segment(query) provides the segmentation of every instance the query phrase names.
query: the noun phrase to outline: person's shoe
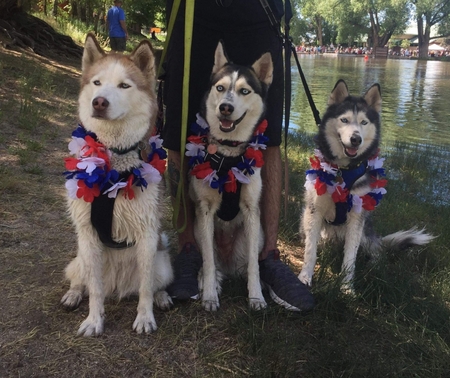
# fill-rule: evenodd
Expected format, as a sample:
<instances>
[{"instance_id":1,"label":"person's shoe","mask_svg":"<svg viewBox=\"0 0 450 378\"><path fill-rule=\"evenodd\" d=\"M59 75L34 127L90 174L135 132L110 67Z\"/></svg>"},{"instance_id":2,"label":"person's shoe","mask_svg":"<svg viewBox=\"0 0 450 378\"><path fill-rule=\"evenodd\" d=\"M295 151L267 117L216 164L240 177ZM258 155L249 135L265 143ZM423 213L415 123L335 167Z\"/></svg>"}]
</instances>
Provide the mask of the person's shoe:
<instances>
[{"instance_id":1,"label":"person's shoe","mask_svg":"<svg viewBox=\"0 0 450 378\"><path fill-rule=\"evenodd\" d=\"M199 299L198 274L202 266L202 257L200 253L192 243L186 243L183 247L181 251L176 257L174 261L174 273L175 277L173 282L166 289L169 295L173 298L181 300L195 299Z\"/></svg>"},{"instance_id":2,"label":"person's shoe","mask_svg":"<svg viewBox=\"0 0 450 378\"><path fill-rule=\"evenodd\" d=\"M271 297L276 303L292 311L309 311L313 309L315 305L314 298L306 285L302 283L290 268L280 260L280 253L278 249L269 252L267 258L259 262L260 277L264 284L268 286Z\"/></svg>"}]
</instances>

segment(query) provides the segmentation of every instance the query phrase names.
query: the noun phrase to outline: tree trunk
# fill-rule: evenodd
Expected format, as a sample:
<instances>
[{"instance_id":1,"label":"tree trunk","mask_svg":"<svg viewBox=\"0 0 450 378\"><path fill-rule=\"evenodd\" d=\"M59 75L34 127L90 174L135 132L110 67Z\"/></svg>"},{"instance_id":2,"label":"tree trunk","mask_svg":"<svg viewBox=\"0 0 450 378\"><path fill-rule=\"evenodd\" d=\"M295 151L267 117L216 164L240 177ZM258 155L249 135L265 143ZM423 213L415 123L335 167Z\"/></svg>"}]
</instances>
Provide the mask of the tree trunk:
<instances>
[{"instance_id":1,"label":"tree trunk","mask_svg":"<svg viewBox=\"0 0 450 378\"><path fill-rule=\"evenodd\" d=\"M319 15L315 16L314 16L316 24L317 40L318 45L321 46L323 45L323 36L322 21L322 17Z\"/></svg>"},{"instance_id":2,"label":"tree trunk","mask_svg":"<svg viewBox=\"0 0 450 378\"><path fill-rule=\"evenodd\" d=\"M426 15L420 15L419 15L417 19L418 31L418 37L419 41L418 44L419 54L419 58L423 58L424 59L428 58L428 50L430 38L430 34L431 30L429 23L427 21ZM425 16L425 25L424 27L424 22L423 17Z\"/></svg>"}]
</instances>

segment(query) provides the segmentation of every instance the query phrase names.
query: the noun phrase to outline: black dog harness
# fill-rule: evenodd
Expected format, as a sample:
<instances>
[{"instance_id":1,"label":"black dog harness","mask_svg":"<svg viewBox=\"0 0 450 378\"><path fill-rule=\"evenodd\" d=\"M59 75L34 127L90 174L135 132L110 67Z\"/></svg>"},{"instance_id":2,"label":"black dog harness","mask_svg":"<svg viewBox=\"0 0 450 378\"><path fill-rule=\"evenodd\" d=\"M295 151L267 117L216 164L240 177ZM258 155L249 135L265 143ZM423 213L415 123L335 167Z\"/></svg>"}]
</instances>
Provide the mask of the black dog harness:
<instances>
[{"instance_id":1,"label":"black dog harness","mask_svg":"<svg viewBox=\"0 0 450 378\"><path fill-rule=\"evenodd\" d=\"M239 206L242 183L237 180L237 189L235 193L223 191L222 194L222 200L219 208L216 214L218 217L224 221L231 221L236 217L240 210L240 206ZM236 166L243 161L243 155L235 157L230 157L217 153L211 155L207 153L205 157L205 161L209 161L212 169L217 171L218 177L226 175L231 168Z\"/></svg>"}]
</instances>

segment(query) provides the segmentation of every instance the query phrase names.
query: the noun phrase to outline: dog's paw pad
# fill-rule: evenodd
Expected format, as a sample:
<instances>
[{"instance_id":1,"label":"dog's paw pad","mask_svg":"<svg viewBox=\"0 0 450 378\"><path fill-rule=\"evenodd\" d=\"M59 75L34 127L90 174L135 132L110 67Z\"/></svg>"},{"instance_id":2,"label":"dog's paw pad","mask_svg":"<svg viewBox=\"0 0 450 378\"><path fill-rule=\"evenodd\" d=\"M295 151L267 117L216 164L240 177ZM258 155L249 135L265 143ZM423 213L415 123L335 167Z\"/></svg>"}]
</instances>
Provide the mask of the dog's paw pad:
<instances>
[{"instance_id":1,"label":"dog's paw pad","mask_svg":"<svg viewBox=\"0 0 450 378\"><path fill-rule=\"evenodd\" d=\"M67 310L75 310L79 305L82 300L82 294L80 291L76 290L68 290L64 296L62 298L60 302Z\"/></svg>"},{"instance_id":2,"label":"dog's paw pad","mask_svg":"<svg viewBox=\"0 0 450 378\"><path fill-rule=\"evenodd\" d=\"M258 311L266 308L267 306L267 304L265 300L264 299L250 298L249 301L249 305L252 310L254 310Z\"/></svg>"},{"instance_id":3,"label":"dog's paw pad","mask_svg":"<svg viewBox=\"0 0 450 378\"><path fill-rule=\"evenodd\" d=\"M91 317L90 316L85 320L84 320L80 326L77 334L80 336L90 337L93 336L98 336L102 334L103 332L103 326L104 322L102 317L101 316L97 319L95 320Z\"/></svg>"},{"instance_id":4,"label":"dog's paw pad","mask_svg":"<svg viewBox=\"0 0 450 378\"><path fill-rule=\"evenodd\" d=\"M172 299L171 298L166 291L159 291L155 293L154 298L155 303L158 308L162 310L168 310L172 307L173 303Z\"/></svg>"},{"instance_id":5,"label":"dog's paw pad","mask_svg":"<svg viewBox=\"0 0 450 378\"><path fill-rule=\"evenodd\" d=\"M155 319L152 312L152 314L144 315L138 314L133 324L133 330L140 334L144 333L148 334L153 332L157 330L157 327Z\"/></svg>"}]
</instances>

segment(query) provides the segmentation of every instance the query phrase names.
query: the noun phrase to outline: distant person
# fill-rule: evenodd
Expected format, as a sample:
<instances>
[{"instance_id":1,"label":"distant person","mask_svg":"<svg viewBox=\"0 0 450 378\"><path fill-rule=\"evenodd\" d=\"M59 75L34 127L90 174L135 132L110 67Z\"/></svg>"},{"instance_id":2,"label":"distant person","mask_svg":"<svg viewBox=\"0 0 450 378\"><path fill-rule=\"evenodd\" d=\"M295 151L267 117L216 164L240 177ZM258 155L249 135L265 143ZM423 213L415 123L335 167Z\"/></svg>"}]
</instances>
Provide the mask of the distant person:
<instances>
[{"instance_id":1,"label":"distant person","mask_svg":"<svg viewBox=\"0 0 450 378\"><path fill-rule=\"evenodd\" d=\"M110 45L112 52L123 53L126 49L126 40L128 39L128 35L125 20L125 11L121 8L122 4L122 0L115 0L114 5L108 10L107 17L107 25L110 41Z\"/></svg>"}]
</instances>

